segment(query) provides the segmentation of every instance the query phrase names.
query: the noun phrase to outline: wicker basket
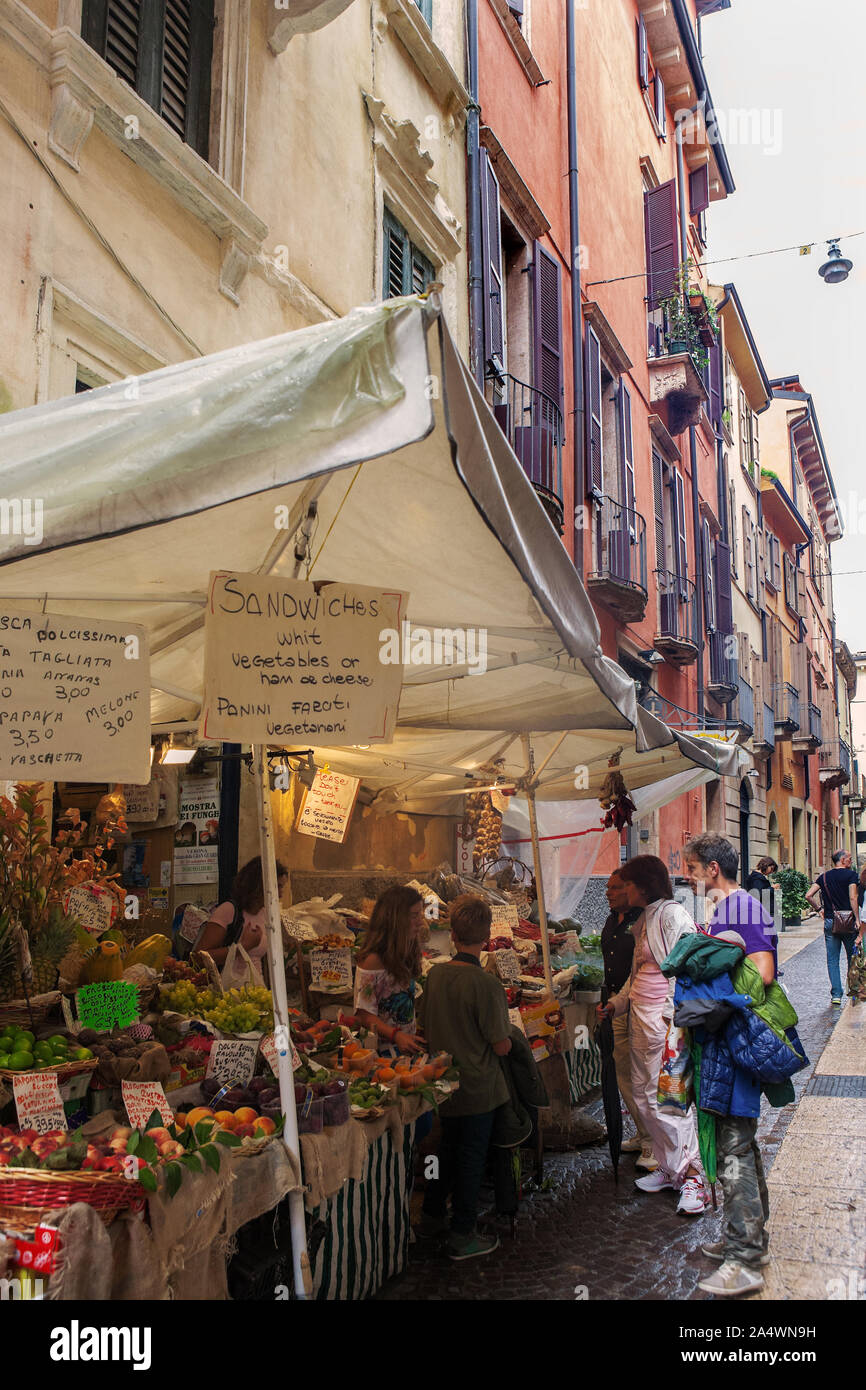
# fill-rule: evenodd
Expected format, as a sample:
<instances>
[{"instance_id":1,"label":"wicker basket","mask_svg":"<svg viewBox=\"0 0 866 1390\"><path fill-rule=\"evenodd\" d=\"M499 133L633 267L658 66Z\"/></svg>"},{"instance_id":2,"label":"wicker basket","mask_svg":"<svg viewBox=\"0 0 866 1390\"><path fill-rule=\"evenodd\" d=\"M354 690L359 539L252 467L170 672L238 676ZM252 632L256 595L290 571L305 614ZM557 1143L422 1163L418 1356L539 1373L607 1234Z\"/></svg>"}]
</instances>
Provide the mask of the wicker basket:
<instances>
[{"instance_id":1,"label":"wicker basket","mask_svg":"<svg viewBox=\"0 0 866 1390\"><path fill-rule=\"evenodd\" d=\"M19 1026L29 1029L33 1023L37 1028L41 1026L60 1003L61 995L58 990L31 999L32 1018L26 1000L14 1000L0 1005L0 1029L8 1025Z\"/></svg>"},{"instance_id":2,"label":"wicker basket","mask_svg":"<svg viewBox=\"0 0 866 1390\"><path fill-rule=\"evenodd\" d=\"M78 1203L84 1203L94 1208L107 1226L119 1211L126 1208L142 1209L146 1192L139 1182L111 1173L80 1172L60 1173L29 1169L13 1169L0 1167L0 1226L38 1224L44 1212Z\"/></svg>"},{"instance_id":3,"label":"wicker basket","mask_svg":"<svg viewBox=\"0 0 866 1390\"><path fill-rule=\"evenodd\" d=\"M95 1070L99 1063L98 1057L76 1061L68 1062L37 1069L51 1071L57 1074L59 1081L64 1081L75 1075ZM7 1080L12 1080L17 1076L26 1076L34 1074L33 1069L26 1071L16 1071L6 1068L0 1068L0 1079Z\"/></svg>"}]
</instances>

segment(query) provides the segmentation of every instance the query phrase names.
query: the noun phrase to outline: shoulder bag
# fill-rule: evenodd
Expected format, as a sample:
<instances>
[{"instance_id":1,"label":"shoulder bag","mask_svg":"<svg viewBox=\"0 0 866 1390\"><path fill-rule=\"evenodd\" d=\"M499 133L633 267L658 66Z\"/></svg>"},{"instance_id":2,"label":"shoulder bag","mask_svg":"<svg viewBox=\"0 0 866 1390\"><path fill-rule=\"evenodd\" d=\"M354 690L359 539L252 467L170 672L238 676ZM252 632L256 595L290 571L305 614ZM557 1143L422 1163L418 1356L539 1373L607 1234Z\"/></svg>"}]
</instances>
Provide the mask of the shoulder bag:
<instances>
[{"instance_id":1,"label":"shoulder bag","mask_svg":"<svg viewBox=\"0 0 866 1390\"><path fill-rule=\"evenodd\" d=\"M852 934L857 928L855 916L853 910L840 910L835 908L826 885L826 875L822 874L818 883L822 885L826 900L832 911L832 936L844 936Z\"/></svg>"}]
</instances>

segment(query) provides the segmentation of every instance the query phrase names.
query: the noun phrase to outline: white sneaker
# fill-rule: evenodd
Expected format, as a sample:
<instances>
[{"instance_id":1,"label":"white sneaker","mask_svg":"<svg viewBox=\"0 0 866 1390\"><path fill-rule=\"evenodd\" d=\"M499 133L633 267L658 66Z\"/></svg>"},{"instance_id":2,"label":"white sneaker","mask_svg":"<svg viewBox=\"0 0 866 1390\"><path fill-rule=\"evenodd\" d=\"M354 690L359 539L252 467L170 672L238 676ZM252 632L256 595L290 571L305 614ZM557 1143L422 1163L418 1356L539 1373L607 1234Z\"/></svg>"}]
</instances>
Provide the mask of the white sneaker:
<instances>
[{"instance_id":1,"label":"white sneaker","mask_svg":"<svg viewBox=\"0 0 866 1390\"><path fill-rule=\"evenodd\" d=\"M764 1286L764 1279L757 1270L730 1259L724 1261L721 1266L708 1277L698 1283L698 1287L706 1292L720 1296L739 1296L756 1292Z\"/></svg>"},{"instance_id":2,"label":"white sneaker","mask_svg":"<svg viewBox=\"0 0 866 1390\"><path fill-rule=\"evenodd\" d=\"M626 1153L638 1152L642 1150L642 1143L639 1137L636 1136L623 1142L621 1146L621 1152Z\"/></svg>"},{"instance_id":3,"label":"white sneaker","mask_svg":"<svg viewBox=\"0 0 866 1390\"><path fill-rule=\"evenodd\" d=\"M646 1176L635 1180L635 1186L640 1190L647 1193L654 1193L666 1189L675 1189L676 1185L666 1170L659 1165L655 1170Z\"/></svg>"},{"instance_id":4,"label":"white sneaker","mask_svg":"<svg viewBox=\"0 0 866 1390\"><path fill-rule=\"evenodd\" d=\"M703 1214L708 1205L707 1195L702 1180L696 1177L684 1179L677 1208L678 1213L693 1215Z\"/></svg>"},{"instance_id":5,"label":"white sneaker","mask_svg":"<svg viewBox=\"0 0 866 1390\"><path fill-rule=\"evenodd\" d=\"M655 1158L651 1145L643 1145L641 1149L640 1155L635 1164L636 1168L641 1169L649 1173L656 1171L659 1166L658 1162Z\"/></svg>"}]
</instances>

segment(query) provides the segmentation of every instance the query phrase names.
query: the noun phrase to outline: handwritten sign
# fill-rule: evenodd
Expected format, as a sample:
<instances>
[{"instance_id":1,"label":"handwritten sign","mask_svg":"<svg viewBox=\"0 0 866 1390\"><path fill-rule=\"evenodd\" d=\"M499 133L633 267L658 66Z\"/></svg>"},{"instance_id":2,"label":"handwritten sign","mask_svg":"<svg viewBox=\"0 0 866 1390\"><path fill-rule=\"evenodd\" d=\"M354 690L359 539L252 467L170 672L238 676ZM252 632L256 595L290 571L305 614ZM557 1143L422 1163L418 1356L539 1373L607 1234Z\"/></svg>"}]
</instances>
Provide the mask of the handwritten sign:
<instances>
[{"instance_id":1,"label":"handwritten sign","mask_svg":"<svg viewBox=\"0 0 866 1390\"><path fill-rule=\"evenodd\" d=\"M138 988L134 983L125 981L108 981L81 986L76 993L76 1004L80 1026L101 1031L110 1031L115 1027L125 1027L138 1021Z\"/></svg>"},{"instance_id":2,"label":"handwritten sign","mask_svg":"<svg viewBox=\"0 0 866 1390\"><path fill-rule=\"evenodd\" d=\"M55 1130L64 1130L68 1128L57 1075L51 1071L42 1071L23 1075L16 1075L13 1079L14 1096L20 1129L33 1128L40 1135Z\"/></svg>"},{"instance_id":3,"label":"handwritten sign","mask_svg":"<svg viewBox=\"0 0 866 1390\"><path fill-rule=\"evenodd\" d=\"M352 989L352 953L350 948L331 950L315 950L311 952L311 988L340 991Z\"/></svg>"},{"instance_id":4,"label":"handwritten sign","mask_svg":"<svg viewBox=\"0 0 866 1390\"><path fill-rule=\"evenodd\" d=\"M278 1055L274 1034L263 1036L260 1042L260 1050L271 1072L276 1076L278 1072ZM301 1059L292 1041L291 1044L291 1053L292 1069L296 1070L301 1064Z\"/></svg>"},{"instance_id":5,"label":"handwritten sign","mask_svg":"<svg viewBox=\"0 0 866 1390\"><path fill-rule=\"evenodd\" d=\"M512 938L515 930L519 927L519 916L517 908L514 904L491 904L491 938L502 937Z\"/></svg>"},{"instance_id":6,"label":"handwritten sign","mask_svg":"<svg viewBox=\"0 0 866 1390\"><path fill-rule=\"evenodd\" d=\"M150 777L150 703L149 658L146 630L140 626L16 611L4 606L0 611L0 778L144 782Z\"/></svg>"},{"instance_id":7,"label":"handwritten sign","mask_svg":"<svg viewBox=\"0 0 866 1390\"><path fill-rule=\"evenodd\" d=\"M360 779L320 769L316 774L311 787L306 792L298 818L297 829L300 833L340 843L344 842L360 785Z\"/></svg>"},{"instance_id":8,"label":"handwritten sign","mask_svg":"<svg viewBox=\"0 0 866 1390\"><path fill-rule=\"evenodd\" d=\"M131 1127L142 1129L146 1127L147 1123L154 1111L158 1111L165 1125L172 1123L174 1116L161 1084L155 1081L135 1082L123 1080L121 1084L123 1102Z\"/></svg>"},{"instance_id":9,"label":"handwritten sign","mask_svg":"<svg viewBox=\"0 0 866 1390\"><path fill-rule=\"evenodd\" d=\"M216 882L219 876L218 857L218 839L220 796L215 777L195 777L184 779L180 796L179 816L174 839L174 877L177 884Z\"/></svg>"},{"instance_id":10,"label":"handwritten sign","mask_svg":"<svg viewBox=\"0 0 866 1390\"><path fill-rule=\"evenodd\" d=\"M494 952L494 957L496 972L500 980L505 984L515 983L519 980L522 969L520 958L514 950L501 949Z\"/></svg>"},{"instance_id":11,"label":"handwritten sign","mask_svg":"<svg viewBox=\"0 0 866 1390\"><path fill-rule=\"evenodd\" d=\"M118 902L114 895L98 883L87 882L74 886L65 897L64 906L67 913L75 918L79 925L91 935L98 937L112 926L118 913Z\"/></svg>"},{"instance_id":12,"label":"handwritten sign","mask_svg":"<svg viewBox=\"0 0 866 1390\"><path fill-rule=\"evenodd\" d=\"M201 738L260 743L348 745L392 742L402 681L402 665L383 644L383 632L400 636L408 595L336 583L324 584L317 594L313 583L224 571L211 574L205 620L204 698L200 727Z\"/></svg>"},{"instance_id":13,"label":"handwritten sign","mask_svg":"<svg viewBox=\"0 0 866 1390\"><path fill-rule=\"evenodd\" d=\"M258 1049L256 1044L237 1040L217 1040L213 1044L209 1055L206 1074L207 1078L214 1076L221 1082L236 1082L244 1087L248 1084L254 1073Z\"/></svg>"},{"instance_id":14,"label":"handwritten sign","mask_svg":"<svg viewBox=\"0 0 866 1390\"><path fill-rule=\"evenodd\" d=\"M156 820L159 812L159 783L153 775L150 781L144 785L124 784L123 791L126 801L126 819L128 823L148 823Z\"/></svg>"}]
</instances>

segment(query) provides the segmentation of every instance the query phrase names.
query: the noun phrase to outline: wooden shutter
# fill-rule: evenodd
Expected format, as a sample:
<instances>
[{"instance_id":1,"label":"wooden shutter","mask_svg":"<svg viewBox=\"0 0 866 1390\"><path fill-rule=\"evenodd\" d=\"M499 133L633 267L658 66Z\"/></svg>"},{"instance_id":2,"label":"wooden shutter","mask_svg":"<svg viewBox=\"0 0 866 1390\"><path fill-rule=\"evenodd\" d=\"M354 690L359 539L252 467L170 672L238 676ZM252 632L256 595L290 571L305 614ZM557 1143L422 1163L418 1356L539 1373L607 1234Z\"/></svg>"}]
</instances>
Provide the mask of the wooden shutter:
<instances>
[{"instance_id":1,"label":"wooden shutter","mask_svg":"<svg viewBox=\"0 0 866 1390\"><path fill-rule=\"evenodd\" d=\"M751 457L755 464L759 467L760 457L759 430L759 418L756 412L751 412Z\"/></svg>"},{"instance_id":2,"label":"wooden shutter","mask_svg":"<svg viewBox=\"0 0 866 1390\"><path fill-rule=\"evenodd\" d=\"M738 547L737 543L738 531L736 504L736 489L732 480L729 484L729 499L730 521L729 535L730 545L730 559L731 573L736 577L738 573Z\"/></svg>"},{"instance_id":3,"label":"wooden shutter","mask_svg":"<svg viewBox=\"0 0 866 1390\"><path fill-rule=\"evenodd\" d=\"M806 572L801 568L797 568L795 572L797 613L801 618L805 619L807 614L806 584Z\"/></svg>"},{"instance_id":4,"label":"wooden shutter","mask_svg":"<svg viewBox=\"0 0 866 1390\"><path fill-rule=\"evenodd\" d=\"M720 344L717 340L709 350L709 400L710 419L716 431L720 431L721 427L722 407L722 381L721 348Z\"/></svg>"},{"instance_id":5,"label":"wooden shutter","mask_svg":"<svg viewBox=\"0 0 866 1390\"><path fill-rule=\"evenodd\" d=\"M634 462L631 395L623 380L619 389L620 472L621 476L621 498L624 506L632 513L635 508L635 477ZM627 519L629 525L634 525L633 517Z\"/></svg>"},{"instance_id":6,"label":"wooden shutter","mask_svg":"<svg viewBox=\"0 0 866 1390\"><path fill-rule=\"evenodd\" d=\"M642 89L646 90L649 85L649 57L646 25L643 16L639 15L637 23L637 54L639 83Z\"/></svg>"},{"instance_id":7,"label":"wooden shutter","mask_svg":"<svg viewBox=\"0 0 866 1390\"><path fill-rule=\"evenodd\" d=\"M739 415L739 449L741 466L750 473L749 442L749 419L750 413L744 390L740 386L738 395Z\"/></svg>"},{"instance_id":8,"label":"wooden shutter","mask_svg":"<svg viewBox=\"0 0 866 1390\"><path fill-rule=\"evenodd\" d=\"M666 138L666 113L665 88L663 80L659 72L654 74L654 107L656 119L661 137Z\"/></svg>"},{"instance_id":9,"label":"wooden shutter","mask_svg":"<svg viewBox=\"0 0 866 1390\"><path fill-rule=\"evenodd\" d=\"M754 695L755 723L754 727L757 740L763 741L763 703L771 703L766 694L766 670L764 662L759 654L752 650L751 657L752 683Z\"/></svg>"},{"instance_id":10,"label":"wooden shutter","mask_svg":"<svg viewBox=\"0 0 866 1390\"><path fill-rule=\"evenodd\" d=\"M726 634L733 630L731 573L731 550L729 545L717 539L715 546L716 627L719 632Z\"/></svg>"},{"instance_id":11,"label":"wooden shutter","mask_svg":"<svg viewBox=\"0 0 866 1390\"><path fill-rule=\"evenodd\" d=\"M743 632L737 632L737 651L738 671L740 676L747 684L752 685L751 676L751 649L748 634Z\"/></svg>"},{"instance_id":12,"label":"wooden shutter","mask_svg":"<svg viewBox=\"0 0 866 1390\"><path fill-rule=\"evenodd\" d=\"M809 701L810 691L810 675L808 657L808 651L805 644L797 642L791 644L791 683L797 691L801 708L800 727L802 731L808 728L808 717L806 707Z\"/></svg>"},{"instance_id":13,"label":"wooden shutter","mask_svg":"<svg viewBox=\"0 0 866 1390\"><path fill-rule=\"evenodd\" d=\"M750 520L747 508L743 506L741 510L742 535L743 543L743 576L745 592L751 598L753 594L753 559L750 541Z\"/></svg>"},{"instance_id":14,"label":"wooden shutter","mask_svg":"<svg viewBox=\"0 0 866 1390\"><path fill-rule=\"evenodd\" d=\"M684 485L683 477L678 470L673 470L674 484L673 495L675 522L675 541L677 572L679 579L683 581L688 579L687 546L687 539ZM685 598L685 591L684 586L681 592Z\"/></svg>"},{"instance_id":15,"label":"wooden shutter","mask_svg":"<svg viewBox=\"0 0 866 1390\"><path fill-rule=\"evenodd\" d=\"M663 465L661 457L657 451L653 448L652 455L653 489L653 498L655 529L656 559L656 569L662 573L667 571L667 551L665 527L664 501Z\"/></svg>"},{"instance_id":16,"label":"wooden shutter","mask_svg":"<svg viewBox=\"0 0 866 1390\"><path fill-rule=\"evenodd\" d=\"M676 181L672 180L644 193L646 255L647 253L647 300L650 308L656 308L661 300L671 295L674 291L679 262L679 245L677 233Z\"/></svg>"},{"instance_id":17,"label":"wooden shutter","mask_svg":"<svg viewBox=\"0 0 866 1390\"><path fill-rule=\"evenodd\" d=\"M495 355L501 367L505 367L504 350L501 233L499 187L487 150L481 150L481 199L482 265L484 308L484 353L485 367Z\"/></svg>"},{"instance_id":18,"label":"wooden shutter","mask_svg":"<svg viewBox=\"0 0 866 1390\"><path fill-rule=\"evenodd\" d=\"M714 556L713 551L713 542L708 521L705 519L702 524L701 532L702 546L702 566L704 583L705 605L705 623L708 631L717 629L717 611Z\"/></svg>"},{"instance_id":19,"label":"wooden shutter","mask_svg":"<svg viewBox=\"0 0 866 1390\"><path fill-rule=\"evenodd\" d=\"M781 591L782 583L781 546L778 537L772 535L773 549L773 582L777 591Z\"/></svg>"},{"instance_id":20,"label":"wooden shutter","mask_svg":"<svg viewBox=\"0 0 866 1390\"><path fill-rule=\"evenodd\" d=\"M402 296L406 292L404 287L408 273L409 247L408 235L386 207L384 214L384 279L383 294L386 299Z\"/></svg>"},{"instance_id":21,"label":"wooden shutter","mask_svg":"<svg viewBox=\"0 0 866 1390\"><path fill-rule=\"evenodd\" d=\"M703 212L708 208L710 203L709 180L709 164L707 163L692 171L689 175L689 189L690 211L691 215L695 216Z\"/></svg>"},{"instance_id":22,"label":"wooden shutter","mask_svg":"<svg viewBox=\"0 0 866 1390\"><path fill-rule=\"evenodd\" d=\"M563 389L561 284L559 263L536 241L535 248L534 276L535 352L534 359L535 385L561 409ZM599 380L599 418L601 413L601 397Z\"/></svg>"},{"instance_id":23,"label":"wooden shutter","mask_svg":"<svg viewBox=\"0 0 866 1390\"><path fill-rule=\"evenodd\" d=\"M601 356L600 341L590 324L586 326L585 370L586 374L587 468L588 491L601 493L603 489L602 450L602 411Z\"/></svg>"}]
</instances>

